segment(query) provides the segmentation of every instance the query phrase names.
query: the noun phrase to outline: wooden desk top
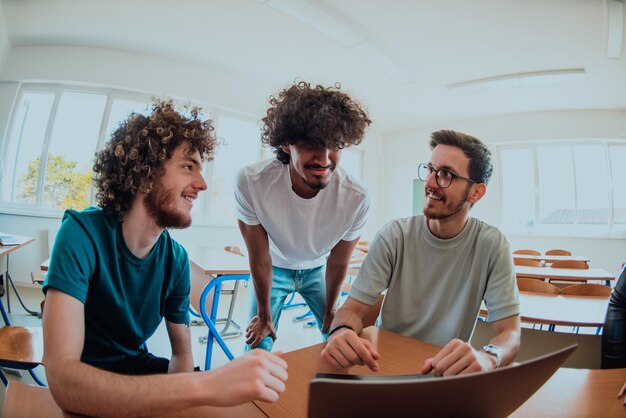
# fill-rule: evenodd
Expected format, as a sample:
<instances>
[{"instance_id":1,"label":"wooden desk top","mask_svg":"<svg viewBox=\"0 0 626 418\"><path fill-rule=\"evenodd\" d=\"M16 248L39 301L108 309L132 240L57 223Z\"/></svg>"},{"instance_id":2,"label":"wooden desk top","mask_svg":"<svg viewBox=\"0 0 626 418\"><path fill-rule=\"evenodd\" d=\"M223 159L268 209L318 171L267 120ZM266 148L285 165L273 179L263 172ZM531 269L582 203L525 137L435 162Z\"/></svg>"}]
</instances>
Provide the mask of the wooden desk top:
<instances>
[{"instance_id":1,"label":"wooden desk top","mask_svg":"<svg viewBox=\"0 0 626 418\"><path fill-rule=\"evenodd\" d=\"M567 326L574 326L593 327L604 326L606 312L608 305L608 298L597 296L552 295L528 292L519 292L520 298L520 318L522 322L538 324L551 324ZM488 314L483 305L479 314L484 317Z\"/></svg>"},{"instance_id":2,"label":"wooden desk top","mask_svg":"<svg viewBox=\"0 0 626 418\"><path fill-rule=\"evenodd\" d=\"M532 260L543 261L548 264L554 262L554 261L569 260L582 261L588 263L590 262L590 258L583 256L574 256L576 255L569 256L547 255L539 255L517 254L513 254L513 258L524 259L528 259Z\"/></svg>"},{"instance_id":3,"label":"wooden desk top","mask_svg":"<svg viewBox=\"0 0 626 418\"><path fill-rule=\"evenodd\" d=\"M248 257L237 255L219 248L206 246L191 246L185 247L188 252L190 261L207 275L244 274L250 274L250 269L248 261ZM360 267L366 255L365 253L358 251L350 262L350 268L352 269ZM45 261L41 266L41 270L47 269L47 264L44 266Z\"/></svg>"},{"instance_id":4,"label":"wooden desk top","mask_svg":"<svg viewBox=\"0 0 626 418\"><path fill-rule=\"evenodd\" d=\"M558 280L560 279L574 281L599 280L615 280L615 275L612 274L601 268L579 269L558 268L546 267L514 266L516 277L534 278L545 279L545 278Z\"/></svg>"},{"instance_id":5,"label":"wooden desk top","mask_svg":"<svg viewBox=\"0 0 626 418\"><path fill-rule=\"evenodd\" d=\"M623 417L626 412L622 400L616 399L617 393L626 379L626 369L604 370L591 370L559 369L551 379L511 416L519 417L557 416L580 417L602 416L607 417ZM313 346L284 354L288 364L289 378L287 382L287 389L276 403L255 402L260 409L270 417L306 417L308 400L308 386L311 379L319 372L339 373L344 372L333 369L321 360L320 353L325 344L318 344ZM424 360L437 352L439 347L371 327L364 330L363 335L374 343L381 355L379 375L407 374L418 373ZM347 371L352 374L374 375L366 366L356 366Z\"/></svg>"},{"instance_id":6,"label":"wooden desk top","mask_svg":"<svg viewBox=\"0 0 626 418\"><path fill-rule=\"evenodd\" d=\"M288 371L289 375L285 392L280 396L279 401L275 403L255 402L260 409L270 417L306 417L307 413L309 382L318 372L369 375L393 375L419 373L425 359L434 355L439 351L439 347L373 327L369 327L364 330L362 335L373 343L381 354L379 362L380 371L375 373L365 366L356 366L346 370L333 368L322 360L320 354L325 344L319 344L287 353L283 356L288 364Z\"/></svg>"},{"instance_id":7,"label":"wooden desk top","mask_svg":"<svg viewBox=\"0 0 626 418\"><path fill-rule=\"evenodd\" d=\"M64 418L79 417L79 415L63 412L55 402L48 388L28 385L17 381L11 381L6 392L2 416L16 418ZM252 402L234 407L197 407L157 416L159 418L202 418L206 417L225 418L256 418L265 416Z\"/></svg>"},{"instance_id":8,"label":"wooden desk top","mask_svg":"<svg viewBox=\"0 0 626 418\"><path fill-rule=\"evenodd\" d=\"M22 240L21 244L16 245L4 246L0 245L0 257L1 257L10 253L31 243L35 240L33 237L29 237L10 234L7 234L0 232L0 235L12 235Z\"/></svg>"}]
</instances>

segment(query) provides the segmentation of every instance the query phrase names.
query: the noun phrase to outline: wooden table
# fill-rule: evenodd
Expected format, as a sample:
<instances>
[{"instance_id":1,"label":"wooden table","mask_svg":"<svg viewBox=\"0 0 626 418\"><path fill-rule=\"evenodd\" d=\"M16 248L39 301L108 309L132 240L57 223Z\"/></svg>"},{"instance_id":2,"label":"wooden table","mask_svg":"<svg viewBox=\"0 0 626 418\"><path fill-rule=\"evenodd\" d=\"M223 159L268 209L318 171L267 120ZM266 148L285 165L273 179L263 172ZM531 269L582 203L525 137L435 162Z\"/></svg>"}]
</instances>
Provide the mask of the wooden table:
<instances>
[{"instance_id":1,"label":"wooden table","mask_svg":"<svg viewBox=\"0 0 626 418\"><path fill-rule=\"evenodd\" d=\"M551 379L512 415L516 417L558 416L571 417L597 417L623 417L626 412L622 401L615 398L626 378L626 369L587 371L589 370L559 369ZM287 381L287 388L277 403L254 402L268 417L306 417L308 400L308 384L317 372L344 373L333 368L321 360L320 353L325 344L318 344L313 346L284 354L288 364L289 377ZM379 375L390 375L418 373L424 360L437 352L439 347L371 327L363 330L363 336L373 342L381 355ZM369 375L374 374L366 366L355 366L346 373ZM556 411L552 415L541 412L545 411Z\"/></svg>"},{"instance_id":2,"label":"wooden table","mask_svg":"<svg viewBox=\"0 0 626 418\"><path fill-rule=\"evenodd\" d=\"M543 267L519 266L514 266L515 272L517 278L526 278L545 279L575 281L580 281L597 280L608 281L615 280L615 275L612 274L605 270L600 268L578 269Z\"/></svg>"},{"instance_id":3,"label":"wooden table","mask_svg":"<svg viewBox=\"0 0 626 418\"><path fill-rule=\"evenodd\" d=\"M604 326L605 317L609 298L598 296L553 295L528 292L519 292L520 300L520 318L522 322L537 324L550 324L566 326L598 327ZM482 306L480 313L481 317L486 317L488 311Z\"/></svg>"},{"instance_id":4,"label":"wooden table","mask_svg":"<svg viewBox=\"0 0 626 418\"><path fill-rule=\"evenodd\" d=\"M24 305L14 284L9 272L9 254L20 249L36 240L32 237L8 234L0 232L0 235L12 235L21 244L14 245L0 246L0 257L4 256L7 258L5 275L6 279L5 289L7 301L7 311L11 313L10 296L10 288L13 287L20 303L24 309L26 311L32 315L38 316L38 312L30 310Z\"/></svg>"},{"instance_id":5,"label":"wooden table","mask_svg":"<svg viewBox=\"0 0 626 418\"><path fill-rule=\"evenodd\" d=\"M48 388L33 386L11 380L5 395L2 417L21 418L62 418L79 417L79 415L63 412L55 402ZM249 402L235 407L197 407L156 416L160 418L202 418L206 417L225 418L253 418L266 416L253 403Z\"/></svg>"},{"instance_id":6,"label":"wooden table","mask_svg":"<svg viewBox=\"0 0 626 418\"><path fill-rule=\"evenodd\" d=\"M547 264L550 264L555 261L569 260L582 261L586 263L590 263L590 258L583 256L573 256L545 255L539 255L517 254L513 254L513 258L534 260L543 262Z\"/></svg>"}]
</instances>

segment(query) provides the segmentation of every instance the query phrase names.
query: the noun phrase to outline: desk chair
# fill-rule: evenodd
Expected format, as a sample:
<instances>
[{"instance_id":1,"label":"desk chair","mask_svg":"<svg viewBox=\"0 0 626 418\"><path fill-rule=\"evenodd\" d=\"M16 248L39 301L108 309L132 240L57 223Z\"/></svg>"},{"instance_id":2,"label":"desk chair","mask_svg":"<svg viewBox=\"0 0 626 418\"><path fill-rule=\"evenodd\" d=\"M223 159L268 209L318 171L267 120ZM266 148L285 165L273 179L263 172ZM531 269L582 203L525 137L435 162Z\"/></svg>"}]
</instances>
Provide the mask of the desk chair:
<instances>
[{"instance_id":1,"label":"desk chair","mask_svg":"<svg viewBox=\"0 0 626 418\"><path fill-rule=\"evenodd\" d=\"M572 255L570 251L561 249L553 249L545 252L545 255L565 256L570 256Z\"/></svg>"},{"instance_id":2,"label":"desk chair","mask_svg":"<svg viewBox=\"0 0 626 418\"><path fill-rule=\"evenodd\" d=\"M540 262L542 261L536 260L526 259L514 258L513 261L514 261L514 265L519 266L544 267L544 265Z\"/></svg>"},{"instance_id":3,"label":"desk chair","mask_svg":"<svg viewBox=\"0 0 626 418\"><path fill-rule=\"evenodd\" d=\"M234 356L225 343L223 337L216 327L219 299L223 282L228 281L247 281L251 278L249 274L220 275L210 280L206 276L204 272L191 263L190 267L191 271L191 286L190 303L195 312L200 314L208 328L207 339L207 345L204 370L210 370L211 361L214 341L215 340L230 360L234 359Z\"/></svg>"},{"instance_id":4,"label":"desk chair","mask_svg":"<svg viewBox=\"0 0 626 418\"><path fill-rule=\"evenodd\" d=\"M513 254L517 254L534 255L538 256L542 254L539 251L527 249L519 249L521 250L517 250L513 251Z\"/></svg>"},{"instance_id":5,"label":"desk chair","mask_svg":"<svg viewBox=\"0 0 626 418\"><path fill-rule=\"evenodd\" d=\"M23 327L11 325L2 301L0 298L0 313L5 323L4 327L0 328L0 367L4 367L21 370L27 370L38 385L45 386L45 384L38 378L33 369L42 364L43 350L43 337L41 327ZM0 380L7 386L8 380L0 369Z\"/></svg>"},{"instance_id":6,"label":"desk chair","mask_svg":"<svg viewBox=\"0 0 626 418\"><path fill-rule=\"evenodd\" d=\"M557 260L559 261L554 261L551 265L552 268L558 268L579 269L589 269L589 265L586 262L577 260ZM561 288L567 287L572 284L566 279L560 279L557 281L550 280L551 283L557 283L557 286ZM586 280L581 282L586 284Z\"/></svg>"},{"instance_id":7,"label":"desk chair","mask_svg":"<svg viewBox=\"0 0 626 418\"><path fill-rule=\"evenodd\" d=\"M526 278L517 278L517 285L519 290L529 292L555 295L559 295L560 291L558 287L550 283L541 280ZM554 331L556 325L552 324L548 324L548 331ZM540 324L540 331L542 328L544 324ZM533 324L533 329L534 329L536 324Z\"/></svg>"},{"instance_id":8,"label":"desk chair","mask_svg":"<svg viewBox=\"0 0 626 418\"><path fill-rule=\"evenodd\" d=\"M575 284L561 289L561 295L589 296L600 296L608 298L612 295L612 288L599 284L594 284L582 283L580 284ZM598 335L603 327L598 327L596 331L596 335ZM576 333L580 332L579 331L579 327L575 327Z\"/></svg>"}]
</instances>

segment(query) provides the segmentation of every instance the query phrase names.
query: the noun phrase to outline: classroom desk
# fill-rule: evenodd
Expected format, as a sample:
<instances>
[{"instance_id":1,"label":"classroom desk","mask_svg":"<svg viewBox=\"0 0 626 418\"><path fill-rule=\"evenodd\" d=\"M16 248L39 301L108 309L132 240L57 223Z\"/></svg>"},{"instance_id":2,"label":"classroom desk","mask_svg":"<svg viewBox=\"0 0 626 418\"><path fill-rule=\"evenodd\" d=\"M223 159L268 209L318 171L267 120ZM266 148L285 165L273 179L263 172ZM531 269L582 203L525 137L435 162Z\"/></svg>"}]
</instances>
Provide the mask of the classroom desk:
<instances>
[{"instance_id":1,"label":"classroom desk","mask_svg":"<svg viewBox=\"0 0 626 418\"><path fill-rule=\"evenodd\" d=\"M518 266L514 266L516 277L521 278L548 279L557 280L578 281L599 280L609 282L607 281L615 280L615 275L612 274L601 268L577 269L562 268L542 267Z\"/></svg>"},{"instance_id":2,"label":"classroom desk","mask_svg":"<svg viewBox=\"0 0 626 418\"><path fill-rule=\"evenodd\" d=\"M68 418L79 417L79 415L63 412L55 402L48 388L28 385L17 381L11 381L6 392L2 416L14 418ZM199 418L204 417L227 418L256 418L265 416L253 403L249 402L235 407L198 407L186 409L167 414L157 415L158 418Z\"/></svg>"},{"instance_id":3,"label":"classroom desk","mask_svg":"<svg viewBox=\"0 0 626 418\"><path fill-rule=\"evenodd\" d=\"M569 256L547 255L539 255L517 254L513 254L513 258L534 260L543 262L547 264L550 264L555 261L569 260L582 261L586 263L590 263L590 258L583 256Z\"/></svg>"},{"instance_id":4,"label":"classroom desk","mask_svg":"<svg viewBox=\"0 0 626 418\"><path fill-rule=\"evenodd\" d=\"M12 235L21 242L17 245L4 246L0 245L0 257L6 257L6 271L4 272L6 280L5 285L5 289L7 301L7 311L11 313L10 294L10 288L13 287L19 302L25 310L32 315L38 316L38 312L30 310L25 306L14 284L9 272L9 254L16 251L33 242L36 240L32 237L1 233L3 235Z\"/></svg>"},{"instance_id":5,"label":"classroom desk","mask_svg":"<svg viewBox=\"0 0 626 418\"><path fill-rule=\"evenodd\" d=\"M605 317L608 304L608 298L599 296L552 295L529 292L519 292L520 299L520 318L522 322L537 324L550 324L566 326L599 327L604 326ZM486 309L483 307L480 312L481 317L486 317L487 313Z\"/></svg>"}]
</instances>

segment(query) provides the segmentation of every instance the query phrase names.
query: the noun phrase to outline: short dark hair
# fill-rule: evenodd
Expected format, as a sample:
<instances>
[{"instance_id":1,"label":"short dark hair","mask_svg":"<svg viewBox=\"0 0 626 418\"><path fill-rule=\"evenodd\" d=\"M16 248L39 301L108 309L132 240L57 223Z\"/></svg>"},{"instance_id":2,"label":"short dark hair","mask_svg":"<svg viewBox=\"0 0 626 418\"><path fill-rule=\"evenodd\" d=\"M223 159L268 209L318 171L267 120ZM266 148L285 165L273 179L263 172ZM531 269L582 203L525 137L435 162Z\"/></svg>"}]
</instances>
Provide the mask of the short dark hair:
<instances>
[{"instance_id":1,"label":"short dark hair","mask_svg":"<svg viewBox=\"0 0 626 418\"><path fill-rule=\"evenodd\" d=\"M469 178L479 183L488 183L493 171L493 166L491 160L491 152L483 142L472 136L451 130L439 130L431 134L430 147L432 151L438 145L448 145L460 148L469 159Z\"/></svg>"},{"instance_id":2,"label":"short dark hair","mask_svg":"<svg viewBox=\"0 0 626 418\"><path fill-rule=\"evenodd\" d=\"M261 121L263 126L262 142L274 148L278 160L285 164L289 164L290 156L281 149L285 145L300 144L308 148L342 148L353 145L357 145L362 141L366 128L372 123L367 114L358 103L345 93L340 91L341 87L338 83L332 87L326 87L319 85L312 87L310 83L302 81L281 91L277 97L271 95L266 116Z\"/></svg>"},{"instance_id":3,"label":"short dark hair","mask_svg":"<svg viewBox=\"0 0 626 418\"><path fill-rule=\"evenodd\" d=\"M107 215L117 215L122 222L137 192L149 193L164 173L163 166L165 161L171 158L176 148L182 144L188 145L188 154L198 151L203 161L213 159L216 143L213 120L200 120L200 107L186 108L190 116L179 113L171 100L154 99L149 116L137 113L130 114L126 120L122 121L102 150L96 153L95 158L93 179L97 189L96 200Z\"/></svg>"}]
</instances>

